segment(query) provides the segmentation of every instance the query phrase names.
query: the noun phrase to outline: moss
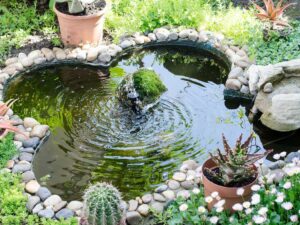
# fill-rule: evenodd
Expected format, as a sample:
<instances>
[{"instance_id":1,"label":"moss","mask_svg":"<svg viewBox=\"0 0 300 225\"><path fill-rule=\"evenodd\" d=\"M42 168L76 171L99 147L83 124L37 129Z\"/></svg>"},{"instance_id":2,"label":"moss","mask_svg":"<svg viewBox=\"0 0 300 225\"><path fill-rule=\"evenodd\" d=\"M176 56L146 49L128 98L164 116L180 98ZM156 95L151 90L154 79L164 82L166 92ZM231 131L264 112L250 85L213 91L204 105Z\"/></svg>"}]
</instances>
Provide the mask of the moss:
<instances>
[{"instance_id":1,"label":"moss","mask_svg":"<svg viewBox=\"0 0 300 225\"><path fill-rule=\"evenodd\" d=\"M140 100L149 103L151 103L157 100L163 92L165 92L167 89L159 77L153 70L145 69L141 69L139 70L133 74L133 78L134 86L139 95Z\"/></svg>"}]
</instances>

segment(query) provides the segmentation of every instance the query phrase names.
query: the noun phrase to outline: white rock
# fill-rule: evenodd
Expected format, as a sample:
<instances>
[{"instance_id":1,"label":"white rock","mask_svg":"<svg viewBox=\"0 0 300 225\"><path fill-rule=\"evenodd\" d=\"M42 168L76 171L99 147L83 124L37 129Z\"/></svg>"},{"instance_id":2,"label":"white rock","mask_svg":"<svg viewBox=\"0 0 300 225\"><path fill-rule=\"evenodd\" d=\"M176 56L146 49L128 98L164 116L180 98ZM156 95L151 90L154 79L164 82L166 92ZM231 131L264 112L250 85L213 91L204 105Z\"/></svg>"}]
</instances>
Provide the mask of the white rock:
<instances>
[{"instance_id":1,"label":"white rock","mask_svg":"<svg viewBox=\"0 0 300 225\"><path fill-rule=\"evenodd\" d=\"M157 39L154 33L149 33L148 36L149 37L151 41L156 41Z\"/></svg>"},{"instance_id":2,"label":"white rock","mask_svg":"<svg viewBox=\"0 0 300 225\"><path fill-rule=\"evenodd\" d=\"M28 58L32 59L34 62L35 59L43 57L43 55L41 51L39 50L33 50L35 51L31 51L28 55Z\"/></svg>"},{"instance_id":3,"label":"white rock","mask_svg":"<svg viewBox=\"0 0 300 225\"><path fill-rule=\"evenodd\" d=\"M90 48L87 53L87 61L91 62L92 61L96 60L98 56L98 49L96 48Z\"/></svg>"},{"instance_id":4,"label":"white rock","mask_svg":"<svg viewBox=\"0 0 300 225\"><path fill-rule=\"evenodd\" d=\"M83 205L84 204L80 201L71 201L67 206L67 208L72 210L75 211L82 209Z\"/></svg>"},{"instance_id":5,"label":"white rock","mask_svg":"<svg viewBox=\"0 0 300 225\"><path fill-rule=\"evenodd\" d=\"M20 63L25 67L29 67L33 65L33 60L30 58L26 58L28 57L19 59Z\"/></svg>"},{"instance_id":6,"label":"white rock","mask_svg":"<svg viewBox=\"0 0 300 225\"><path fill-rule=\"evenodd\" d=\"M12 57L14 58L10 58L5 61L5 65L7 66L11 64L17 63L18 62L18 58L16 57Z\"/></svg>"},{"instance_id":7,"label":"white rock","mask_svg":"<svg viewBox=\"0 0 300 225\"><path fill-rule=\"evenodd\" d=\"M99 55L98 59L102 62L106 63L110 62L111 58L111 56L107 53L103 53Z\"/></svg>"},{"instance_id":8,"label":"white rock","mask_svg":"<svg viewBox=\"0 0 300 225\"><path fill-rule=\"evenodd\" d=\"M125 40L120 43L120 47L124 49L129 47L133 45L132 41L128 40Z\"/></svg>"},{"instance_id":9,"label":"white rock","mask_svg":"<svg viewBox=\"0 0 300 225\"><path fill-rule=\"evenodd\" d=\"M62 201L61 197L57 195L52 195L44 201L44 205L46 208L49 207L54 207L52 206L56 205Z\"/></svg>"},{"instance_id":10,"label":"white rock","mask_svg":"<svg viewBox=\"0 0 300 225\"><path fill-rule=\"evenodd\" d=\"M243 69L240 67L234 67L230 72L228 76L228 78L233 79L239 78L238 77L243 75Z\"/></svg>"},{"instance_id":11,"label":"white rock","mask_svg":"<svg viewBox=\"0 0 300 225\"><path fill-rule=\"evenodd\" d=\"M42 48L41 51L45 56L46 60L48 61L52 61L55 57L55 56L52 50L48 48Z\"/></svg>"},{"instance_id":12,"label":"white rock","mask_svg":"<svg viewBox=\"0 0 300 225\"><path fill-rule=\"evenodd\" d=\"M49 126L47 125L38 125L34 126L30 134L31 137L39 137L41 139L45 136L49 128Z\"/></svg>"},{"instance_id":13,"label":"white rock","mask_svg":"<svg viewBox=\"0 0 300 225\"><path fill-rule=\"evenodd\" d=\"M27 118L24 118L24 127L27 128L32 128L37 125L40 125L40 123L33 118L29 117L25 117Z\"/></svg>"},{"instance_id":14,"label":"white rock","mask_svg":"<svg viewBox=\"0 0 300 225\"><path fill-rule=\"evenodd\" d=\"M40 185L36 180L32 180L30 181L26 184L25 189L28 193L34 194L39 190L40 186Z\"/></svg>"},{"instance_id":15,"label":"white rock","mask_svg":"<svg viewBox=\"0 0 300 225\"><path fill-rule=\"evenodd\" d=\"M264 91L266 93L271 93L273 91L273 87L272 83L266 83L264 86L263 92Z\"/></svg>"},{"instance_id":16,"label":"white rock","mask_svg":"<svg viewBox=\"0 0 300 225\"><path fill-rule=\"evenodd\" d=\"M228 79L226 82L225 87L226 85L226 88L239 91L241 89L242 85L242 84L239 80L235 79Z\"/></svg>"},{"instance_id":17,"label":"white rock","mask_svg":"<svg viewBox=\"0 0 300 225\"><path fill-rule=\"evenodd\" d=\"M156 30L155 34L157 38L158 41L165 41L167 40L170 33L170 31L164 28L160 28Z\"/></svg>"}]
</instances>

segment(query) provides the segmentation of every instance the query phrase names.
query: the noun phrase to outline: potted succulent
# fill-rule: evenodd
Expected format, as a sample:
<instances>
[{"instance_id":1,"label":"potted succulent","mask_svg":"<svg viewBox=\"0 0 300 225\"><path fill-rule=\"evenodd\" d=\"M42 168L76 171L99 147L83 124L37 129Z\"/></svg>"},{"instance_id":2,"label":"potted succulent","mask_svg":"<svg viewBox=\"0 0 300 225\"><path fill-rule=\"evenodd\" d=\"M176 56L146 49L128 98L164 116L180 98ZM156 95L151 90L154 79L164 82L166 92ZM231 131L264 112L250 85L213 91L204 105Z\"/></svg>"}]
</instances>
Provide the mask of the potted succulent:
<instances>
[{"instance_id":1,"label":"potted succulent","mask_svg":"<svg viewBox=\"0 0 300 225\"><path fill-rule=\"evenodd\" d=\"M105 0L52 0L49 5L54 7L53 8L58 18L60 28L61 36L64 45L69 46L77 46L81 44L97 44L102 41L103 35L103 28L105 17L105 13L108 7Z\"/></svg>"},{"instance_id":2,"label":"potted succulent","mask_svg":"<svg viewBox=\"0 0 300 225\"><path fill-rule=\"evenodd\" d=\"M223 134L224 154L217 148L217 155L210 154L211 158L204 163L202 169L202 176L205 195L206 197L216 195L225 201L224 208L233 211L232 206L237 203L241 203L248 200L252 193L251 187L257 182L258 176L258 170L254 163L264 157L272 151L268 150L262 154L250 154L252 139L253 141L253 134L251 134L247 140L242 144L242 134L238 139L234 148L230 147L226 139ZM210 210L218 200L218 198L209 198L208 207Z\"/></svg>"}]
</instances>

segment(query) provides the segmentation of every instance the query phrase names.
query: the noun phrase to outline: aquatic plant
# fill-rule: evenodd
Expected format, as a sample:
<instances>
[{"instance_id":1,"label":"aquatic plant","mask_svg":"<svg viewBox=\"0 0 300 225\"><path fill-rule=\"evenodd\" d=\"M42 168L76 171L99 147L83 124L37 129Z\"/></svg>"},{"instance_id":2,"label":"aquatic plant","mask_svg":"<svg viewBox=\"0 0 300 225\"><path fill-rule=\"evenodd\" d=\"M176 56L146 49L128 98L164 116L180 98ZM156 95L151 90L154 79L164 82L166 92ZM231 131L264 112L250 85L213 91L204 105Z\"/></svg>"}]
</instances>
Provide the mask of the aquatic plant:
<instances>
[{"instance_id":1,"label":"aquatic plant","mask_svg":"<svg viewBox=\"0 0 300 225\"><path fill-rule=\"evenodd\" d=\"M123 215L123 211L122 211L120 206L121 202L121 196L118 190L113 186L109 184L105 183L96 183L95 185L91 186L86 190L83 198L84 200L84 216L87 221L89 225L115 225L120 224Z\"/></svg>"},{"instance_id":2,"label":"aquatic plant","mask_svg":"<svg viewBox=\"0 0 300 225\"><path fill-rule=\"evenodd\" d=\"M290 26L287 22L282 19L282 18L284 11L285 10L289 7L296 4L297 3L290 3L283 6L282 7L283 0L280 0L276 6L276 8L273 0L264 0L265 8L267 9L264 9L255 3L253 2L254 5L259 12L256 15L259 19L271 22L275 25L286 26Z\"/></svg>"},{"instance_id":3,"label":"aquatic plant","mask_svg":"<svg viewBox=\"0 0 300 225\"><path fill-rule=\"evenodd\" d=\"M256 177L257 172L254 166L253 166L255 162L269 154L272 150L268 150L261 154L250 154L251 144L254 136L252 133L243 144L242 142L242 133L236 142L234 149L230 147L224 135L223 136L223 142L225 154L224 154L217 148L217 155L210 154L211 158L217 165L218 171L213 169L205 168L205 172L215 181L219 182L223 185L226 186L230 184L238 184L243 182L248 181Z\"/></svg>"}]
</instances>

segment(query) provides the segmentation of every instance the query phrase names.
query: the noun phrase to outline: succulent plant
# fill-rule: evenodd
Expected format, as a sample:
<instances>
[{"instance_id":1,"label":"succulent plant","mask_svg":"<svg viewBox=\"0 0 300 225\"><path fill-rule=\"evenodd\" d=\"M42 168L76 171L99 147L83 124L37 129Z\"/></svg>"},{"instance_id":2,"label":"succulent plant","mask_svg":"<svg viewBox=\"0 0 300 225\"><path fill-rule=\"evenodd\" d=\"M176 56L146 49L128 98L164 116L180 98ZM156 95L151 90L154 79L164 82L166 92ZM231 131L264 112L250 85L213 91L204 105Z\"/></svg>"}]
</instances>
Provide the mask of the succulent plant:
<instances>
[{"instance_id":1,"label":"succulent plant","mask_svg":"<svg viewBox=\"0 0 300 225\"><path fill-rule=\"evenodd\" d=\"M7 118L6 119L6 114L10 108L14 103L17 100L9 100L5 103L1 102L0 105L0 139L4 138L8 133L8 132L12 132L19 133L27 137L27 135L21 131L21 130L14 126L13 127L13 122Z\"/></svg>"},{"instance_id":2,"label":"succulent plant","mask_svg":"<svg viewBox=\"0 0 300 225\"><path fill-rule=\"evenodd\" d=\"M84 200L84 206L83 210L84 214L84 217L89 225L116 225L120 224L123 214L121 207L121 196L118 190L113 186L109 184L105 183L97 183L89 187L86 191L83 198Z\"/></svg>"},{"instance_id":3,"label":"succulent plant","mask_svg":"<svg viewBox=\"0 0 300 225\"><path fill-rule=\"evenodd\" d=\"M96 0L55 0L55 2L60 3L68 3L68 9L70 14L74 14L79 13L84 11L85 7L86 4L90 4L94 2Z\"/></svg>"},{"instance_id":4,"label":"succulent plant","mask_svg":"<svg viewBox=\"0 0 300 225\"><path fill-rule=\"evenodd\" d=\"M273 23L275 25L285 26L289 26L289 24L285 21L282 18L284 11L285 10L289 7L296 4L297 3L290 3L283 6L282 7L283 0L280 0L276 6L275 8L275 5L273 1L274 0L263 0L265 5L266 9L264 9L255 3L253 2L254 5L259 12L256 15L259 19L269 21Z\"/></svg>"},{"instance_id":5,"label":"succulent plant","mask_svg":"<svg viewBox=\"0 0 300 225\"><path fill-rule=\"evenodd\" d=\"M243 183L244 181L248 181L256 177L257 172L254 166L255 162L269 154L273 150L268 150L261 154L250 154L251 144L254 137L253 132L247 139L243 144L242 141L243 134L239 137L234 148L230 147L226 139L223 134L223 142L225 154L221 153L220 149L217 149L217 155L210 154L211 158L217 165L214 169L204 168L204 171L214 180L225 186L229 186Z\"/></svg>"}]
</instances>

